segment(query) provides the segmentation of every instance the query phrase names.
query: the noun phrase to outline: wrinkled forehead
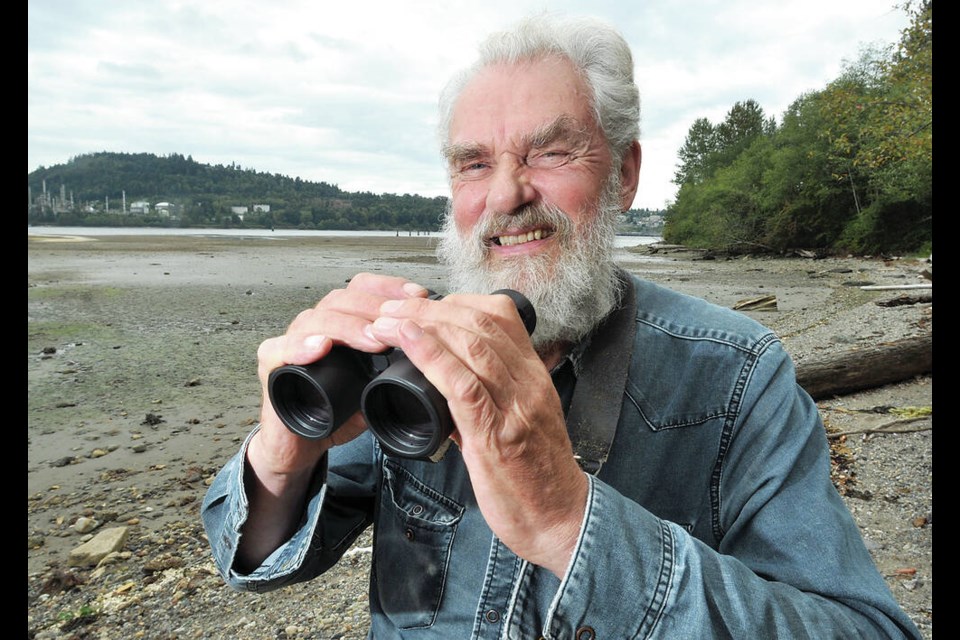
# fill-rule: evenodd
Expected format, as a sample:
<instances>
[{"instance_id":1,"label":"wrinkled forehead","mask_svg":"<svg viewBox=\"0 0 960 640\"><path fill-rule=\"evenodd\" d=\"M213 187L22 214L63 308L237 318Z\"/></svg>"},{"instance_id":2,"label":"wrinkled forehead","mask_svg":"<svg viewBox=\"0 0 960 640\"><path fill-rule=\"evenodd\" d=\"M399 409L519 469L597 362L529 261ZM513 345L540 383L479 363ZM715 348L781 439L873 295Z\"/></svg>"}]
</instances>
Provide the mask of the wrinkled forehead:
<instances>
[{"instance_id":1,"label":"wrinkled forehead","mask_svg":"<svg viewBox=\"0 0 960 640\"><path fill-rule=\"evenodd\" d=\"M498 140L503 142L536 137L538 133L556 128L557 123L562 122L567 126L584 131L596 128L589 89L572 64L564 58L550 57L531 61L492 64L480 69L463 88L454 106L449 133L449 142L454 144L471 142L486 145Z\"/></svg>"}]
</instances>

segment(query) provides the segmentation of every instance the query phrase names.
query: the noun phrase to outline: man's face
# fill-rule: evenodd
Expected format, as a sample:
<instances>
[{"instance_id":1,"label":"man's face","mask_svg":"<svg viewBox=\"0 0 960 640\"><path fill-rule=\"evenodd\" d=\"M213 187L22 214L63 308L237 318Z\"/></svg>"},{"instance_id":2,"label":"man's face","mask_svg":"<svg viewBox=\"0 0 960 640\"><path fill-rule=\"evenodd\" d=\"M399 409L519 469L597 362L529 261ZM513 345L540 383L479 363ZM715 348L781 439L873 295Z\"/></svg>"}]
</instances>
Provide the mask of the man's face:
<instances>
[{"instance_id":1,"label":"man's face","mask_svg":"<svg viewBox=\"0 0 960 640\"><path fill-rule=\"evenodd\" d=\"M461 235L482 221L493 226L484 240L490 263L547 252L555 256L560 252L552 228L516 215L525 205L546 203L562 210L576 226L595 216L597 205L612 165L609 151L590 107L588 89L568 61L554 58L534 62L486 67L467 86L456 103L449 134L449 145L445 150L451 174L453 218Z\"/></svg>"},{"instance_id":2,"label":"man's face","mask_svg":"<svg viewBox=\"0 0 960 640\"><path fill-rule=\"evenodd\" d=\"M452 288L483 293L504 287L518 290L530 297L539 316L534 342L539 347L579 339L612 307L612 248L616 217L623 208L619 176L611 171L613 162L590 107L588 90L569 63L558 58L534 62L486 67L466 87L455 105L446 153L451 174L452 196L440 258L451 267Z\"/></svg>"}]
</instances>

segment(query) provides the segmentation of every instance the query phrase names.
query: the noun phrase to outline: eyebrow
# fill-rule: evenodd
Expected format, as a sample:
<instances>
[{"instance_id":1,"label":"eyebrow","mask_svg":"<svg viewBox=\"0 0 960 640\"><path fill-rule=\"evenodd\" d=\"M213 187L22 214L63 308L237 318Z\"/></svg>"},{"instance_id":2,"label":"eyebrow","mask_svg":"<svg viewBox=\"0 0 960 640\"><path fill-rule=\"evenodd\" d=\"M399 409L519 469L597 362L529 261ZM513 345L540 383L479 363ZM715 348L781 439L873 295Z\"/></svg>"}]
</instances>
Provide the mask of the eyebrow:
<instances>
[{"instance_id":1,"label":"eyebrow","mask_svg":"<svg viewBox=\"0 0 960 640\"><path fill-rule=\"evenodd\" d=\"M587 137L586 127L575 118L567 114L561 114L551 122L537 127L531 134L524 136L523 141L526 145L532 148L537 148L545 146L562 139L570 139L579 142Z\"/></svg>"},{"instance_id":2,"label":"eyebrow","mask_svg":"<svg viewBox=\"0 0 960 640\"><path fill-rule=\"evenodd\" d=\"M442 154L450 165L461 164L484 156L488 151L486 147L476 142L463 142L444 145L442 150Z\"/></svg>"},{"instance_id":3,"label":"eyebrow","mask_svg":"<svg viewBox=\"0 0 960 640\"><path fill-rule=\"evenodd\" d=\"M568 138L579 144L589 137L586 127L575 118L567 114L561 114L551 122L538 126L531 132L522 137L521 142L524 147L539 148L546 146L563 139ZM489 153L489 148L475 141L468 141L443 145L442 154L450 164L461 164L484 156Z\"/></svg>"}]
</instances>

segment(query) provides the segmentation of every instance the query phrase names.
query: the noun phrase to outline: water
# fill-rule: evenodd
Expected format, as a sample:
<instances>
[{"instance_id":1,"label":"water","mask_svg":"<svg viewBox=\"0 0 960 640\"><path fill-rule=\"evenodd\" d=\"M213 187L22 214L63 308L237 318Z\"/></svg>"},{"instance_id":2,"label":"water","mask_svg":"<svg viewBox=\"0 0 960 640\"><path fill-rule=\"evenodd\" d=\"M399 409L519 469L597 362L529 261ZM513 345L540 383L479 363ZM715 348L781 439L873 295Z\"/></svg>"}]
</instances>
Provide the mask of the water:
<instances>
[{"instance_id":1,"label":"water","mask_svg":"<svg viewBox=\"0 0 960 640\"><path fill-rule=\"evenodd\" d=\"M211 229L132 227L79 227L29 226L27 236L188 236L213 237L219 236L252 238L261 237L379 237L414 236L439 237L440 233L393 231L355 231L280 229L275 231L264 229ZM617 235L615 242L617 249L656 243L663 239L658 236L635 236Z\"/></svg>"}]
</instances>

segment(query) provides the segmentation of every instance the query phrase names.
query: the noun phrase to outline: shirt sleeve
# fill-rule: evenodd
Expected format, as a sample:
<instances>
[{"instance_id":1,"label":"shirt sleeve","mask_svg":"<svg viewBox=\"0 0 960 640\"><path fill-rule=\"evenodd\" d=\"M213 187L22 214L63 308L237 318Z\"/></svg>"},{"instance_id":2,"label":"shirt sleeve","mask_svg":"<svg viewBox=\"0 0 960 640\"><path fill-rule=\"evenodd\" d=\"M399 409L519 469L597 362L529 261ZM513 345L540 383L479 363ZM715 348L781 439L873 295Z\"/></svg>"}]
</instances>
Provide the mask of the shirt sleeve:
<instances>
[{"instance_id":1,"label":"shirt sleeve","mask_svg":"<svg viewBox=\"0 0 960 640\"><path fill-rule=\"evenodd\" d=\"M241 538L241 529L249 514L249 506L243 482L248 444L259 426L245 439L240 450L221 468L208 489L201 507L201 515L217 569L227 584L238 590L263 592L311 579L333 566L356 538L371 523L373 509L372 446L369 434L363 434L349 443L336 448L337 470L328 470L328 455L323 457L311 480L306 503L299 527L292 536L250 573L240 573L234 567L237 548Z\"/></svg>"},{"instance_id":2,"label":"shirt sleeve","mask_svg":"<svg viewBox=\"0 0 960 640\"><path fill-rule=\"evenodd\" d=\"M660 518L591 475L588 503L577 547L551 606L543 632L545 638L569 638L588 628L596 638L752 638L769 637L810 638L920 638L919 632L894 599L862 541L857 525L831 483L829 449L816 405L796 383L793 365L778 345L763 355L747 386L734 437L723 459L718 521L722 534L716 549L691 535L681 526Z\"/></svg>"}]
</instances>

